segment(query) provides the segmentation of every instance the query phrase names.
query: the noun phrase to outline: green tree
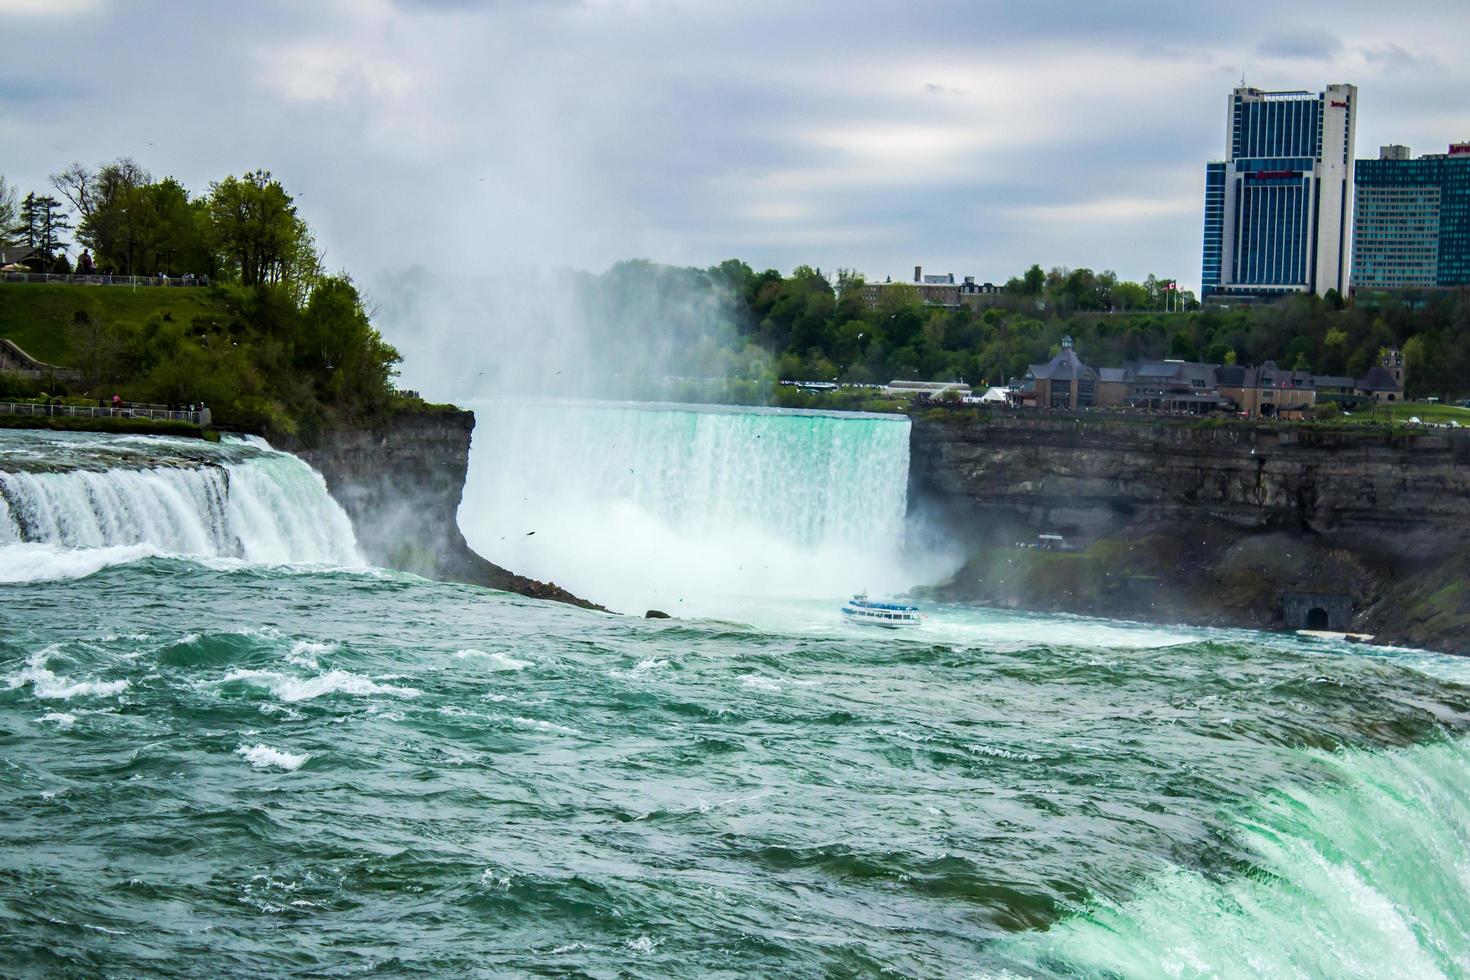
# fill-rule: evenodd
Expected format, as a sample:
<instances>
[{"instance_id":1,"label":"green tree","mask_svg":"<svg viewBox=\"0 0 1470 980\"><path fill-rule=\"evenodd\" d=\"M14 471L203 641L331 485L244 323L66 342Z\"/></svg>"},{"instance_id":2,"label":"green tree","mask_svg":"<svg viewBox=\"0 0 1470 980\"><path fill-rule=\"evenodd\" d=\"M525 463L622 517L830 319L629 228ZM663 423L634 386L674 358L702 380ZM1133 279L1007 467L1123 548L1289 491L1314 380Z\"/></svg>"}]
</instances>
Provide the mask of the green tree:
<instances>
[{"instance_id":1,"label":"green tree","mask_svg":"<svg viewBox=\"0 0 1470 980\"><path fill-rule=\"evenodd\" d=\"M137 192L151 182L148 172L132 158L122 157L93 171L76 162L51 177L51 182L71 204L79 216L77 240L92 251L97 267L102 270L132 274L142 271L138 261L142 243L141 227L147 219L138 206Z\"/></svg>"},{"instance_id":2,"label":"green tree","mask_svg":"<svg viewBox=\"0 0 1470 980\"><path fill-rule=\"evenodd\" d=\"M319 393L339 406L352 411L367 410L382 402L387 395L396 366L401 360L399 353L372 327L358 292L350 279L345 276L325 277L317 282L303 311L297 344L298 364L316 375Z\"/></svg>"},{"instance_id":3,"label":"green tree","mask_svg":"<svg viewBox=\"0 0 1470 980\"><path fill-rule=\"evenodd\" d=\"M1168 351L1168 357L1175 359L1189 361L1194 361L1199 351L1187 333L1176 333L1170 339Z\"/></svg>"},{"instance_id":4,"label":"green tree","mask_svg":"<svg viewBox=\"0 0 1470 980\"><path fill-rule=\"evenodd\" d=\"M1025 295L1040 296L1046 281L1046 275L1039 264L1033 264L1024 274L1022 282Z\"/></svg>"},{"instance_id":5,"label":"green tree","mask_svg":"<svg viewBox=\"0 0 1470 980\"><path fill-rule=\"evenodd\" d=\"M14 224L11 233L16 240L32 249L48 269L67 247L62 235L70 229L70 224L57 199L47 196L39 196L32 192L24 198L19 209L19 220Z\"/></svg>"},{"instance_id":6,"label":"green tree","mask_svg":"<svg viewBox=\"0 0 1470 980\"><path fill-rule=\"evenodd\" d=\"M127 350L127 338L111 323L100 317L96 317L85 311L76 311L67 333L68 346L72 355L72 365L81 371L84 384L89 388L101 383L110 383L126 376L128 364L124 361Z\"/></svg>"},{"instance_id":7,"label":"green tree","mask_svg":"<svg viewBox=\"0 0 1470 980\"><path fill-rule=\"evenodd\" d=\"M19 219L18 205L14 186L8 183L4 176L0 174L0 247L8 246L15 243L14 232Z\"/></svg>"},{"instance_id":8,"label":"green tree","mask_svg":"<svg viewBox=\"0 0 1470 980\"><path fill-rule=\"evenodd\" d=\"M273 180L269 171L259 169L241 178L230 176L212 185L208 201L208 213L218 269L245 286L283 286L303 296L319 273L319 264L309 230L298 214L293 200L278 181Z\"/></svg>"},{"instance_id":9,"label":"green tree","mask_svg":"<svg viewBox=\"0 0 1470 980\"><path fill-rule=\"evenodd\" d=\"M1146 308L1149 301L1148 293L1143 286L1135 282L1125 281L1118 283L1111 288L1109 300L1112 306L1120 311L1140 310Z\"/></svg>"}]
</instances>

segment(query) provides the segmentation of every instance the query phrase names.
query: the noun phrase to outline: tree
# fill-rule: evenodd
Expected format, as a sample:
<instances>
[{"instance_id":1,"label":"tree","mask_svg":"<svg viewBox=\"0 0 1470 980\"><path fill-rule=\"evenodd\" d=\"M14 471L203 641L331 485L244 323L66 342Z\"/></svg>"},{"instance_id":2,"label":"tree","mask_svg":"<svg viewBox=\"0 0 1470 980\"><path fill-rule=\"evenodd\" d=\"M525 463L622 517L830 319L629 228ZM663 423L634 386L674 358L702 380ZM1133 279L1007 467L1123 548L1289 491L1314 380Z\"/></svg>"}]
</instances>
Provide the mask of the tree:
<instances>
[{"instance_id":1,"label":"tree","mask_svg":"<svg viewBox=\"0 0 1470 980\"><path fill-rule=\"evenodd\" d=\"M60 202L50 196L38 196L33 192L27 195L21 204L18 221L13 227L11 233L13 237L33 250L49 270L59 253L65 252L66 244L61 238L62 234L70 229L70 222L62 211Z\"/></svg>"},{"instance_id":2,"label":"tree","mask_svg":"<svg viewBox=\"0 0 1470 980\"><path fill-rule=\"evenodd\" d=\"M74 162L61 172L51 175L50 182L66 199L84 222L93 214L93 192L98 176L78 162Z\"/></svg>"},{"instance_id":3,"label":"tree","mask_svg":"<svg viewBox=\"0 0 1470 980\"><path fill-rule=\"evenodd\" d=\"M68 348L71 352L73 364L81 371L84 383L90 388L102 382L111 382L122 375L121 359L127 347L122 335L112 324L85 311L76 311L67 333Z\"/></svg>"},{"instance_id":4,"label":"tree","mask_svg":"<svg viewBox=\"0 0 1470 980\"><path fill-rule=\"evenodd\" d=\"M51 176L51 183L71 204L80 217L77 236L79 242L91 250L99 268L132 274L141 270L138 263L141 215L136 209L138 190L152 182L149 173L132 158L122 157L93 171L75 162L64 170Z\"/></svg>"},{"instance_id":5,"label":"tree","mask_svg":"<svg viewBox=\"0 0 1470 980\"><path fill-rule=\"evenodd\" d=\"M298 343L298 364L316 374L320 391L345 409L360 410L375 405L387 395L395 368L402 356L372 327L357 290L349 278L344 275L324 278L317 282L303 311Z\"/></svg>"},{"instance_id":6,"label":"tree","mask_svg":"<svg viewBox=\"0 0 1470 980\"><path fill-rule=\"evenodd\" d=\"M63 234L71 230L70 221L62 209L61 203L54 197L47 196L37 200L41 210L41 237L38 251L49 260L54 259L66 251L67 244L62 238Z\"/></svg>"},{"instance_id":7,"label":"tree","mask_svg":"<svg viewBox=\"0 0 1470 980\"><path fill-rule=\"evenodd\" d=\"M1186 333L1178 333L1173 335L1169 343L1168 356L1173 359L1193 361L1197 353L1197 349Z\"/></svg>"},{"instance_id":8,"label":"tree","mask_svg":"<svg viewBox=\"0 0 1470 980\"><path fill-rule=\"evenodd\" d=\"M15 226L19 219L15 188L0 174L0 248L16 243L13 236Z\"/></svg>"},{"instance_id":9,"label":"tree","mask_svg":"<svg viewBox=\"0 0 1470 980\"><path fill-rule=\"evenodd\" d=\"M319 263L309 231L297 212L294 202L278 181L273 180L269 171L259 169L240 179L231 176L211 186L208 211L219 268L246 286L284 286L304 294L319 274Z\"/></svg>"},{"instance_id":10,"label":"tree","mask_svg":"<svg viewBox=\"0 0 1470 980\"><path fill-rule=\"evenodd\" d=\"M1023 279L1023 286L1025 295L1037 296L1041 294L1046 281L1046 274L1038 264L1033 264L1025 273Z\"/></svg>"},{"instance_id":11,"label":"tree","mask_svg":"<svg viewBox=\"0 0 1470 980\"><path fill-rule=\"evenodd\" d=\"M1146 308L1149 300L1148 294L1144 287L1137 283L1128 281L1118 283L1111 289L1109 299L1112 306L1117 309L1124 312Z\"/></svg>"}]
</instances>

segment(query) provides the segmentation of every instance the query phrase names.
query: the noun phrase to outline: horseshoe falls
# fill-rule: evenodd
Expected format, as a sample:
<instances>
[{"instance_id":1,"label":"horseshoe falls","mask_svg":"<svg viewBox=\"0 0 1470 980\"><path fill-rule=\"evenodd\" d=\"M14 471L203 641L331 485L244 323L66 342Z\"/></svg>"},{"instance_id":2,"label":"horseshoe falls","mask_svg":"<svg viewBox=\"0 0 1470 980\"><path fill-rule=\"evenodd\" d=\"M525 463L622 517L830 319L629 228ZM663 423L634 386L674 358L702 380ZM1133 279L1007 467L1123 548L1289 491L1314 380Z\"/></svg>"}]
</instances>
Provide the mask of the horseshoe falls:
<instances>
[{"instance_id":1,"label":"horseshoe falls","mask_svg":"<svg viewBox=\"0 0 1470 980\"><path fill-rule=\"evenodd\" d=\"M896 592L918 583L926 571L904 558L909 423L907 417L766 409L562 401L479 404L469 479L459 518L470 543L492 560L534 577L549 578L614 609L640 613L653 606L676 614L747 614L788 598L837 600L855 591Z\"/></svg>"},{"instance_id":2,"label":"horseshoe falls","mask_svg":"<svg viewBox=\"0 0 1470 980\"><path fill-rule=\"evenodd\" d=\"M259 443L0 431L0 922L7 975L543 975L657 977L1458 977L1470 972L1470 660L1286 635L1039 615L926 603L927 622L902 635L840 624L833 599L850 590L899 591L935 572L913 549L905 504L907 425L902 420L645 405L481 404L460 524L487 556L633 613L662 607L677 619L611 615L363 566L347 518L304 462Z\"/></svg>"}]
</instances>

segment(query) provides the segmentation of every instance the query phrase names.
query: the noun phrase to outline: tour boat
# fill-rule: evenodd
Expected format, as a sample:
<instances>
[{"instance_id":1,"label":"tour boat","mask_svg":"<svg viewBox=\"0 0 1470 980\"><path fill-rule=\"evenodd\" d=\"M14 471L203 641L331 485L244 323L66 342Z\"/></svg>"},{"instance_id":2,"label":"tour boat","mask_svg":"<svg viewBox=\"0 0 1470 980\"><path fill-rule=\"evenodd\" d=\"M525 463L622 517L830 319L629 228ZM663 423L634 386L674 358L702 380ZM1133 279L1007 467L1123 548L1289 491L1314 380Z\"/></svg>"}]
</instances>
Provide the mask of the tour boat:
<instances>
[{"instance_id":1,"label":"tour boat","mask_svg":"<svg viewBox=\"0 0 1470 980\"><path fill-rule=\"evenodd\" d=\"M923 621L917 605L872 601L865 592L853 595L843 607L841 611L845 621L893 629L920 625Z\"/></svg>"}]
</instances>

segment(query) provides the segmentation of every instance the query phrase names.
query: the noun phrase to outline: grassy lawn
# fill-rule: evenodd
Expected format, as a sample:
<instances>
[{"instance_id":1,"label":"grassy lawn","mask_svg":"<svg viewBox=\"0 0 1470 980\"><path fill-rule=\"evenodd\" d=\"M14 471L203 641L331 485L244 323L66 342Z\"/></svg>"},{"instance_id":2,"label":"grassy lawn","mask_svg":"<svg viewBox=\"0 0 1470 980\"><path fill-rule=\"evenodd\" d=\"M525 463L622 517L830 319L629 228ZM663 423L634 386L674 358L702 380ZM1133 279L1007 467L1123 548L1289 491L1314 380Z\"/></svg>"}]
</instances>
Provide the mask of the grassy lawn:
<instances>
[{"instance_id":1,"label":"grassy lawn","mask_svg":"<svg viewBox=\"0 0 1470 980\"><path fill-rule=\"evenodd\" d=\"M1454 421L1470 429L1470 409L1442 403L1413 402L1381 404L1371 409L1355 409L1350 417L1342 418L1342 422L1349 422L1405 425L1411 417L1416 417L1422 422L1428 424L1445 424Z\"/></svg>"},{"instance_id":2,"label":"grassy lawn","mask_svg":"<svg viewBox=\"0 0 1470 980\"><path fill-rule=\"evenodd\" d=\"M139 329L155 312L187 323L201 314L226 318L209 288L130 287L27 283L0 283L0 336L11 340L37 359L64 367L68 365L67 329L77 311L86 311L96 318L122 326Z\"/></svg>"}]
</instances>

